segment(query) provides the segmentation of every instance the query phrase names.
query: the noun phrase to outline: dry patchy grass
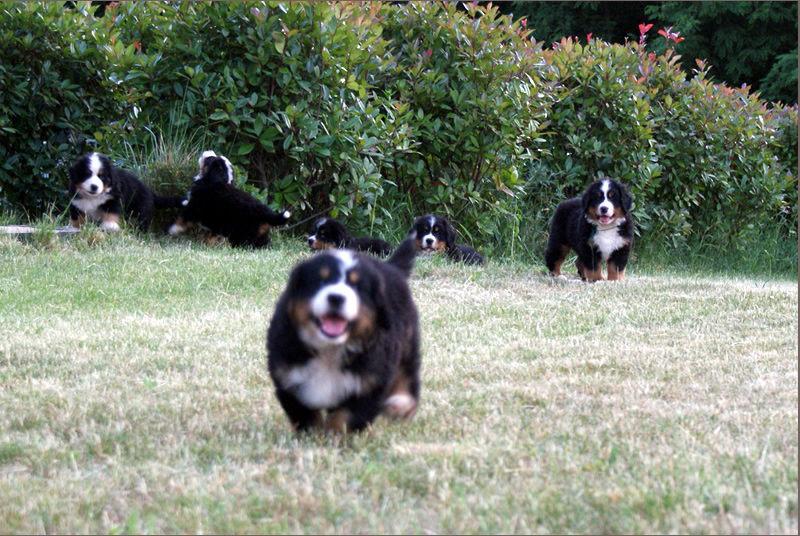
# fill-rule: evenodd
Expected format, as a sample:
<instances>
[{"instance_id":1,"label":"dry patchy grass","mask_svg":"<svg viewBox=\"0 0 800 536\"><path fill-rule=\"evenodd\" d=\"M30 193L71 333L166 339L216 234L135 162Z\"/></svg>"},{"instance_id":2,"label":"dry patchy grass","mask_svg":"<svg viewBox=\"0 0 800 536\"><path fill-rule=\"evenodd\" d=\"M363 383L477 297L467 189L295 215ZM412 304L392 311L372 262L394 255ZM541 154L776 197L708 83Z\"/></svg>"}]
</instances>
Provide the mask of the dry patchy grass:
<instances>
[{"instance_id":1,"label":"dry patchy grass","mask_svg":"<svg viewBox=\"0 0 800 536\"><path fill-rule=\"evenodd\" d=\"M294 437L274 396L265 368L264 331L292 264L307 254L298 246L282 244L270 251L248 252L121 236L105 237L84 233L68 243L26 244L0 241L0 313L4 334L0 346L0 533L36 532L393 533L487 532L670 533L797 532L798 407L797 402L797 282L630 273L625 284L585 284L548 280L540 267L504 264L472 269L430 259L419 261L410 283L420 311L423 337L423 390L420 411L407 425L378 420L371 432L346 439L317 435Z\"/></svg>"}]
</instances>

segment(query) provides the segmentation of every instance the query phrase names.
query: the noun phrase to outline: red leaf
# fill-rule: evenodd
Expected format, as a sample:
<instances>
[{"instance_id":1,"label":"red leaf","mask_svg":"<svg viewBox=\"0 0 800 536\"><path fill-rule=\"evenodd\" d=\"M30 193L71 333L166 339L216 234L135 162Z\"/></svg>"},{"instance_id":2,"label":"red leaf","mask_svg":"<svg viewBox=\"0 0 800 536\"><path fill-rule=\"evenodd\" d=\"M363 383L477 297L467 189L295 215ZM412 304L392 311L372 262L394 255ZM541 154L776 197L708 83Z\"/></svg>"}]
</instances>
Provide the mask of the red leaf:
<instances>
[{"instance_id":1,"label":"red leaf","mask_svg":"<svg viewBox=\"0 0 800 536\"><path fill-rule=\"evenodd\" d=\"M588 35L587 33L587 41L591 41L592 39L592 37L593 33L589 33Z\"/></svg>"},{"instance_id":2,"label":"red leaf","mask_svg":"<svg viewBox=\"0 0 800 536\"><path fill-rule=\"evenodd\" d=\"M133 43L135 47L138 52L141 52L141 47L138 41L134 41L134 43Z\"/></svg>"},{"instance_id":3,"label":"red leaf","mask_svg":"<svg viewBox=\"0 0 800 536\"><path fill-rule=\"evenodd\" d=\"M643 23L639 25L640 36L645 34L652 28L653 24L647 24Z\"/></svg>"}]
</instances>

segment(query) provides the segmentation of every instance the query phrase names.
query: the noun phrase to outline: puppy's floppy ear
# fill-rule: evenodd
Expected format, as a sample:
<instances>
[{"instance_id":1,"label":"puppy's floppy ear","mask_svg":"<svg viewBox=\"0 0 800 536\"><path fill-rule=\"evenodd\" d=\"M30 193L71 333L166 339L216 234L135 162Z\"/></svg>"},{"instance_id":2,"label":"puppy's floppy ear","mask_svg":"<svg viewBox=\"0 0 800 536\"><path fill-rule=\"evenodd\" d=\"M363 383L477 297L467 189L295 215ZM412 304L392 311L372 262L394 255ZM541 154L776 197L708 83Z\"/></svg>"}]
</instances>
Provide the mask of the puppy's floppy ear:
<instances>
[{"instance_id":1,"label":"puppy's floppy ear","mask_svg":"<svg viewBox=\"0 0 800 536\"><path fill-rule=\"evenodd\" d=\"M593 190L594 182L587 187L582 196L582 210L585 215L589 207L591 200L591 193Z\"/></svg>"},{"instance_id":2,"label":"puppy's floppy ear","mask_svg":"<svg viewBox=\"0 0 800 536\"><path fill-rule=\"evenodd\" d=\"M445 229L446 240L446 244L448 248L454 247L456 242L456 233L454 228L448 220L442 219L441 218L441 222Z\"/></svg>"},{"instance_id":3,"label":"puppy's floppy ear","mask_svg":"<svg viewBox=\"0 0 800 536\"><path fill-rule=\"evenodd\" d=\"M70 166L68 170L68 172L69 178L71 182L78 182L77 179L78 179L77 174L77 162Z\"/></svg>"},{"instance_id":4,"label":"puppy's floppy ear","mask_svg":"<svg viewBox=\"0 0 800 536\"><path fill-rule=\"evenodd\" d=\"M632 207L633 199L632 193L631 195L623 183L619 183L621 193L622 205L623 211L626 213L630 212Z\"/></svg>"},{"instance_id":5,"label":"puppy's floppy ear","mask_svg":"<svg viewBox=\"0 0 800 536\"><path fill-rule=\"evenodd\" d=\"M388 299L385 282L382 276L379 276L377 280L377 288L373 297L375 303L376 313L376 320L379 327L383 329L388 329L391 325L391 315L387 306Z\"/></svg>"}]
</instances>

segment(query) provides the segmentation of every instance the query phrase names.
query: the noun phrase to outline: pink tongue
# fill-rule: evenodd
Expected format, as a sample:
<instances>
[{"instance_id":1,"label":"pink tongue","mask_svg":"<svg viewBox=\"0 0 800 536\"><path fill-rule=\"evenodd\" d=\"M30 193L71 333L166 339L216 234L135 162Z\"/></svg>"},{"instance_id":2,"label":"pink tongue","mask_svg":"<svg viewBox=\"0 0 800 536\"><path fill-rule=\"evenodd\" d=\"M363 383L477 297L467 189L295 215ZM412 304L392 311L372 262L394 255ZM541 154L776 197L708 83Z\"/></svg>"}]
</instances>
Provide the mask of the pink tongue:
<instances>
[{"instance_id":1,"label":"pink tongue","mask_svg":"<svg viewBox=\"0 0 800 536\"><path fill-rule=\"evenodd\" d=\"M321 329L324 334L330 337L337 337L345 333L347 325L347 321L337 316L325 316L321 318Z\"/></svg>"},{"instance_id":2,"label":"pink tongue","mask_svg":"<svg viewBox=\"0 0 800 536\"><path fill-rule=\"evenodd\" d=\"M601 216L599 219L600 223L604 223L603 224L607 223L611 221L611 217L605 216Z\"/></svg>"}]
</instances>

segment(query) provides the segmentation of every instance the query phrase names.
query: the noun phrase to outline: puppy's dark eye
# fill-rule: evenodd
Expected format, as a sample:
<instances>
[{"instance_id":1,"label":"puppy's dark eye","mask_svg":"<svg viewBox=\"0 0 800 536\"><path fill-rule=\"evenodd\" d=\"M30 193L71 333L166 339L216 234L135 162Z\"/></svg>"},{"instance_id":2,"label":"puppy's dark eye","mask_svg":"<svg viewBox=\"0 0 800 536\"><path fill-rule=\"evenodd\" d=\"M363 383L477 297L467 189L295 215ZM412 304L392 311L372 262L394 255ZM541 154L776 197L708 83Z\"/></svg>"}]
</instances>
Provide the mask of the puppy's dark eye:
<instances>
[{"instance_id":1,"label":"puppy's dark eye","mask_svg":"<svg viewBox=\"0 0 800 536\"><path fill-rule=\"evenodd\" d=\"M604 195L600 192L599 191L596 195L597 198L602 198L603 196Z\"/></svg>"},{"instance_id":2,"label":"puppy's dark eye","mask_svg":"<svg viewBox=\"0 0 800 536\"><path fill-rule=\"evenodd\" d=\"M327 267L322 267L319 272L320 278L322 281L326 281L330 276L330 269Z\"/></svg>"},{"instance_id":3,"label":"puppy's dark eye","mask_svg":"<svg viewBox=\"0 0 800 536\"><path fill-rule=\"evenodd\" d=\"M609 192L608 195L608 197L609 199L614 197L614 196L613 192Z\"/></svg>"},{"instance_id":4,"label":"puppy's dark eye","mask_svg":"<svg viewBox=\"0 0 800 536\"><path fill-rule=\"evenodd\" d=\"M355 271L351 271L348 275L348 280L350 284L354 285L359 281L360 277L360 276L359 272Z\"/></svg>"},{"instance_id":5,"label":"puppy's dark eye","mask_svg":"<svg viewBox=\"0 0 800 536\"><path fill-rule=\"evenodd\" d=\"M426 225L424 229L425 232L428 232L430 230L430 226Z\"/></svg>"},{"instance_id":6,"label":"puppy's dark eye","mask_svg":"<svg viewBox=\"0 0 800 536\"><path fill-rule=\"evenodd\" d=\"M438 233L439 232L439 228L437 225L433 230Z\"/></svg>"}]
</instances>

